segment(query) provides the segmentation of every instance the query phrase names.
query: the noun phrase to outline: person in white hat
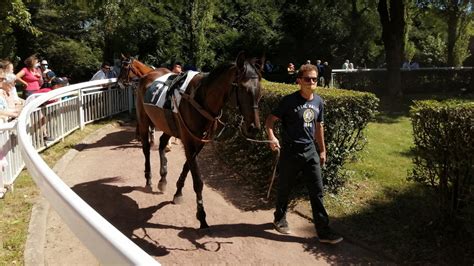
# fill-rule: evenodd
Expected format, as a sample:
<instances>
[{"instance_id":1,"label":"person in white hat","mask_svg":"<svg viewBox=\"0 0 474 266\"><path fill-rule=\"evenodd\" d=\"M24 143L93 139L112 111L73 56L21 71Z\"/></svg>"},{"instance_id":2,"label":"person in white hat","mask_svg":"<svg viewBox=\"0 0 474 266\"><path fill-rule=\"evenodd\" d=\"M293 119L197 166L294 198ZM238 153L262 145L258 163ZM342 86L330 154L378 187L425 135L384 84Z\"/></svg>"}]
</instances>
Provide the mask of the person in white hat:
<instances>
[{"instance_id":1,"label":"person in white hat","mask_svg":"<svg viewBox=\"0 0 474 266\"><path fill-rule=\"evenodd\" d=\"M40 64L43 79L44 83L43 82L42 88L51 88L51 82L56 76L56 75L49 67L47 60L42 60Z\"/></svg>"}]
</instances>

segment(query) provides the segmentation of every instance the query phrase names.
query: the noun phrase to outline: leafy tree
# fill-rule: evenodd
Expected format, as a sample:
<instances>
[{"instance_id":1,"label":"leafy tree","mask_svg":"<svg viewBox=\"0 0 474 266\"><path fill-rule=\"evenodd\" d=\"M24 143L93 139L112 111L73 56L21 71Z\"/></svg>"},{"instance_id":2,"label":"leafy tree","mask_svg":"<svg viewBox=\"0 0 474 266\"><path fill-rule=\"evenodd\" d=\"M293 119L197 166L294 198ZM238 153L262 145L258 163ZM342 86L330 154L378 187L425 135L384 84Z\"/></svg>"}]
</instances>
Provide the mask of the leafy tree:
<instances>
[{"instance_id":1,"label":"leafy tree","mask_svg":"<svg viewBox=\"0 0 474 266\"><path fill-rule=\"evenodd\" d=\"M0 43L0 56L3 58L14 58L15 54L16 54L17 36L14 32L26 32L34 36L38 36L42 33L33 24L31 20L31 15L24 3L20 0L11 0L9 1L0 1L0 39L2 40Z\"/></svg>"},{"instance_id":2,"label":"leafy tree","mask_svg":"<svg viewBox=\"0 0 474 266\"><path fill-rule=\"evenodd\" d=\"M70 77L74 83L89 80L92 75L100 64L100 62L96 56L97 52L93 50L85 44L71 39L67 40L61 40L53 43L45 49L45 54L48 54L48 61L54 68L54 70L57 75Z\"/></svg>"},{"instance_id":3,"label":"leafy tree","mask_svg":"<svg viewBox=\"0 0 474 266\"><path fill-rule=\"evenodd\" d=\"M473 36L473 30L474 6L472 0L419 0L418 5L423 8L431 10L445 21L447 29L447 38L446 42L447 50L447 64L450 66L460 66L469 55L469 53L467 49L471 36Z\"/></svg>"}]
</instances>

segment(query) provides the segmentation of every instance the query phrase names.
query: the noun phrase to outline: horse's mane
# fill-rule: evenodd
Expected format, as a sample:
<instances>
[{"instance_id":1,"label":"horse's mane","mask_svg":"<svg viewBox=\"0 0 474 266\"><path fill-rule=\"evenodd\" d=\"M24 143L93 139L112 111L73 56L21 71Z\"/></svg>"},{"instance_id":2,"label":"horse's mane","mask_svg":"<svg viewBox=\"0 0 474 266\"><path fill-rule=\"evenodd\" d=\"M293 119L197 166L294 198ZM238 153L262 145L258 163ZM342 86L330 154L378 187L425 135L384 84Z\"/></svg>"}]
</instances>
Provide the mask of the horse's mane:
<instances>
[{"instance_id":1,"label":"horse's mane","mask_svg":"<svg viewBox=\"0 0 474 266\"><path fill-rule=\"evenodd\" d=\"M215 68L209 73L205 75L202 81L203 86L204 85L208 85L212 83L216 80L226 71L230 68L235 66L237 65L233 62L228 62L220 65ZM260 77L260 75L259 71L257 71L256 67L249 63L250 62L245 62L243 72L244 76L253 77Z\"/></svg>"},{"instance_id":2,"label":"horse's mane","mask_svg":"<svg viewBox=\"0 0 474 266\"><path fill-rule=\"evenodd\" d=\"M224 63L218 66L205 75L202 81L202 85L206 86L213 83L216 80L226 71L230 68L236 65L234 64L236 63L226 62L228 63Z\"/></svg>"}]
</instances>

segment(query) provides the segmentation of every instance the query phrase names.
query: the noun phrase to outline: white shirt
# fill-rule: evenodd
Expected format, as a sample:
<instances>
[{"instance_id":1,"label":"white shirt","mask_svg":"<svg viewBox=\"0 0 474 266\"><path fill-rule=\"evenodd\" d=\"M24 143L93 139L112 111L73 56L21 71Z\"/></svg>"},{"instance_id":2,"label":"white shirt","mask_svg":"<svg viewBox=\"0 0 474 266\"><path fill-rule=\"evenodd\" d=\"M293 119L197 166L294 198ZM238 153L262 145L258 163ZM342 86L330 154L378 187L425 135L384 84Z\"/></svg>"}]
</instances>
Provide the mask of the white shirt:
<instances>
[{"instance_id":1,"label":"white shirt","mask_svg":"<svg viewBox=\"0 0 474 266\"><path fill-rule=\"evenodd\" d=\"M91 77L91 81L94 80L108 79L107 78L107 76L105 72L102 69L100 70L94 74L92 78Z\"/></svg>"}]
</instances>

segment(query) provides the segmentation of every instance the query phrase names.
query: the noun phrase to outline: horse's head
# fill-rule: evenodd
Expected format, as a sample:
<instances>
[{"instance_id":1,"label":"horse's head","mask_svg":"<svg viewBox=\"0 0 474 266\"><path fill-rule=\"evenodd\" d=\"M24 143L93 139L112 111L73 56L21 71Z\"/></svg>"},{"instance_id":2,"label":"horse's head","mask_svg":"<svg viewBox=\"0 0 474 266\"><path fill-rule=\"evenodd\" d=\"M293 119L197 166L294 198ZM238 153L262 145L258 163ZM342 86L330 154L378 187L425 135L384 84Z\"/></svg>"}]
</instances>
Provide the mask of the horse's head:
<instances>
[{"instance_id":1,"label":"horse's head","mask_svg":"<svg viewBox=\"0 0 474 266\"><path fill-rule=\"evenodd\" d=\"M117 82L120 88L124 88L129 85L131 81L136 75L133 70L133 65L132 67L133 62L133 58L122 55L121 67L120 70L119 74L117 78Z\"/></svg>"},{"instance_id":2,"label":"horse's head","mask_svg":"<svg viewBox=\"0 0 474 266\"><path fill-rule=\"evenodd\" d=\"M238 108L243 118L243 123L241 126L243 134L249 137L255 137L261 127L260 123L258 105L261 95L261 86L260 82L262 77L260 71L256 66L254 59L247 59L242 51L238 56L236 61L237 69L236 78L233 84L233 90L231 99Z\"/></svg>"},{"instance_id":3,"label":"horse's head","mask_svg":"<svg viewBox=\"0 0 474 266\"><path fill-rule=\"evenodd\" d=\"M136 59L131 57L127 57L122 54L122 62L120 72L118 78L117 77L118 84L121 88L130 85L131 81L135 79L139 79L151 71L155 68L148 66Z\"/></svg>"}]
</instances>

